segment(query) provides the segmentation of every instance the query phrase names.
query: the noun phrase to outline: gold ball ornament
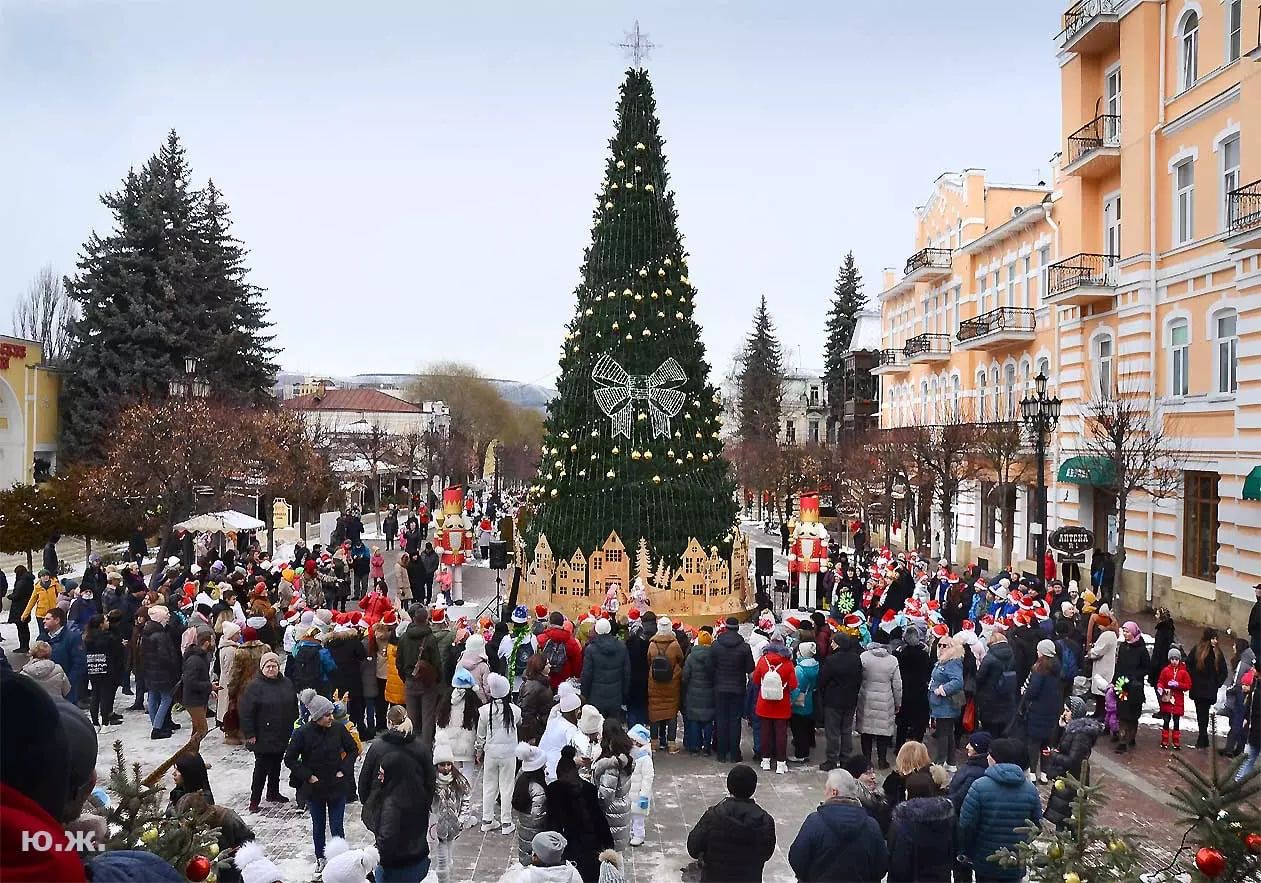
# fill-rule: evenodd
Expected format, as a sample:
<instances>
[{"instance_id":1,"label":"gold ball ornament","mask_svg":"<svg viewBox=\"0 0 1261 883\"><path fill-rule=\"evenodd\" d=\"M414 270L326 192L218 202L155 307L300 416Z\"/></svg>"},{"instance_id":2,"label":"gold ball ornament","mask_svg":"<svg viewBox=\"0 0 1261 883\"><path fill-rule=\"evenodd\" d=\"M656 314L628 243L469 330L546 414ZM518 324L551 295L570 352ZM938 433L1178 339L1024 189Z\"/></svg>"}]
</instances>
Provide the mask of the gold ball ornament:
<instances>
[{"instance_id":1,"label":"gold ball ornament","mask_svg":"<svg viewBox=\"0 0 1261 883\"><path fill-rule=\"evenodd\" d=\"M614 446L610 452L614 455L619 455L620 453L620 449L618 446Z\"/></svg>"},{"instance_id":2,"label":"gold ball ornament","mask_svg":"<svg viewBox=\"0 0 1261 883\"><path fill-rule=\"evenodd\" d=\"M660 484L662 479L661 479L660 475L654 475L652 479L654 484Z\"/></svg>"},{"instance_id":3,"label":"gold ball ornament","mask_svg":"<svg viewBox=\"0 0 1261 883\"><path fill-rule=\"evenodd\" d=\"M618 322L615 321L612 325L612 330L614 331L618 331L620 327Z\"/></svg>"},{"instance_id":4,"label":"gold ball ornament","mask_svg":"<svg viewBox=\"0 0 1261 883\"><path fill-rule=\"evenodd\" d=\"M666 288L664 294L668 297L672 296L672 290L668 288Z\"/></svg>"},{"instance_id":5,"label":"gold ball ornament","mask_svg":"<svg viewBox=\"0 0 1261 883\"><path fill-rule=\"evenodd\" d=\"M645 145L641 142L637 142L634 148L638 150L642 150L646 149Z\"/></svg>"},{"instance_id":6,"label":"gold ball ornament","mask_svg":"<svg viewBox=\"0 0 1261 883\"><path fill-rule=\"evenodd\" d=\"M633 321L633 320L637 319L637 314L633 311L631 311L628 316L629 319Z\"/></svg>"},{"instance_id":7,"label":"gold ball ornament","mask_svg":"<svg viewBox=\"0 0 1261 883\"><path fill-rule=\"evenodd\" d=\"M647 418L647 414L644 412L638 412L637 416L637 420L641 422L645 421Z\"/></svg>"},{"instance_id":8,"label":"gold ball ornament","mask_svg":"<svg viewBox=\"0 0 1261 883\"><path fill-rule=\"evenodd\" d=\"M664 269L659 267L658 272L658 276L663 278L666 274Z\"/></svg>"},{"instance_id":9,"label":"gold ball ornament","mask_svg":"<svg viewBox=\"0 0 1261 883\"><path fill-rule=\"evenodd\" d=\"M676 458L675 460L675 464L679 466L682 466L685 462L681 459Z\"/></svg>"},{"instance_id":10,"label":"gold ball ornament","mask_svg":"<svg viewBox=\"0 0 1261 883\"><path fill-rule=\"evenodd\" d=\"M681 321L685 319L684 314L680 311L675 314L675 319Z\"/></svg>"},{"instance_id":11,"label":"gold ball ornament","mask_svg":"<svg viewBox=\"0 0 1261 883\"><path fill-rule=\"evenodd\" d=\"M587 308L585 312L585 315L589 317L593 316L594 312L592 308Z\"/></svg>"},{"instance_id":12,"label":"gold ball ornament","mask_svg":"<svg viewBox=\"0 0 1261 883\"><path fill-rule=\"evenodd\" d=\"M688 284L689 282L688 276L684 275L680 277L680 281L684 284Z\"/></svg>"},{"instance_id":13,"label":"gold ball ornament","mask_svg":"<svg viewBox=\"0 0 1261 883\"><path fill-rule=\"evenodd\" d=\"M572 347L574 353L576 353L580 351L580 346L576 344Z\"/></svg>"},{"instance_id":14,"label":"gold ball ornament","mask_svg":"<svg viewBox=\"0 0 1261 883\"><path fill-rule=\"evenodd\" d=\"M660 318L665 318L665 314L664 311L658 311L657 313L657 317Z\"/></svg>"},{"instance_id":15,"label":"gold ball ornament","mask_svg":"<svg viewBox=\"0 0 1261 883\"><path fill-rule=\"evenodd\" d=\"M559 474L558 478L562 478L566 477L567 473L564 469L562 469Z\"/></svg>"},{"instance_id":16,"label":"gold ball ornament","mask_svg":"<svg viewBox=\"0 0 1261 883\"><path fill-rule=\"evenodd\" d=\"M611 210L614 206L613 202L611 201L606 201L605 204L605 209L607 210Z\"/></svg>"},{"instance_id":17,"label":"gold ball ornament","mask_svg":"<svg viewBox=\"0 0 1261 883\"><path fill-rule=\"evenodd\" d=\"M649 183L644 185L644 190L650 192L655 192L655 188L653 184Z\"/></svg>"},{"instance_id":18,"label":"gold ball ornament","mask_svg":"<svg viewBox=\"0 0 1261 883\"><path fill-rule=\"evenodd\" d=\"M633 340L633 336L629 333L627 333L624 339L629 342Z\"/></svg>"},{"instance_id":19,"label":"gold ball ornament","mask_svg":"<svg viewBox=\"0 0 1261 883\"><path fill-rule=\"evenodd\" d=\"M555 497L558 495L558 490L554 488L550 491L550 496Z\"/></svg>"},{"instance_id":20,"label":"gold ball ornament","mask_svg":"<svg viewBox=\"0 0 1261 883\"><path fill-rule=\"evenodd\" d=\"M1081 883L1081 876L1074 872L1069 872L1063 875L1064 883Z\"/></svg>"},{"instance_id":21,"label":"gold ball ornament","mask_svg":"<svg viewBox=\"0 0 1261 883\"><path fill-rule=\"evenodd\" d=\"M611 190L615 190L619 189L619 185L616 183L612 183L609 188Z\"/></svg>"},{"instance_id":22,"label":"gold ball ornament","mask_svg":"<svg viewBox=\"0 0 1261 883\"><path fill-rule=\"evenodd\" d=\"M617 169L624 169L626 165L624 160L619 159L616 164Z\"/></svg>"},{"instance_id":23,"label":"gold ball ornament","mask_svg":"<svg viewBox=\"0 0 1261 883\"><path fill-rule=\"evenodd\" d=\"M1109 850L1115 855L1121 855L1127 852L1129 847L1124 840L1116 839L1109 843Z\"/></svg>"},{"instance_id":24,"label":"gold ball ornament","mask_svg":"<svg viewBox=\"0 0 1261 883\"><path fill-rule=\"evenodd\" d=\"M577 452L578 448L579 447L575 444L570 445L570 452Z\"/></svg>"},{"instance_id":25,"label":"gold ball ornament","mask_svg":"<svg viewBox=\"0 0 1261 883\"><path fill-rule=\"evenodd\" d=\"M642 454L645 460L651 460L653 455L651 451L646 451Z\"/></svg>"},{"instance_id":26,"label":"gold ball ornament","mask_svg":"<svg viewBox=\"0 0 1261 883\"><path fill-rule=\"evenodd\" d=\"M633 291L631 289L627 288L623 290L623 295L628 297L633 295Z\"/></svg>"},{"instance_id":27,"label":"gold ball ornament","mask_svg":"<svg viewBox=\"0 0 1261 883\"><path fill-rule=\"evenodd\" d=\"M637 461L641 459L641 453L637 450L633 450L630 455L632 459Z\"/></svg>"},{"instance_id":28,"label":"gold ball ornament","mask_svg":"<svg viewBox=\"0 0 1261 883\"><path fill-rule=\"evenodd\" d=\"M668 267L673 265L672 258L666 257L663 261L664 266Z\"/></svg>"},{"instance_id":29,"label":"gold ball ornament","mask_svg":"<svg viewBox=\"0 0 1261 883\"><path fill-rule=\"evenodd\" d=\"M641 268L638 274L642 277L647 277L648 273L647 269L643 268Z\"/></svg>"},{"instance_id":30,"label":"gold ball ornament","mask_svg":"<svg viewBox=\"0 0 1261 883\"><path fill-rule=\"evenodd\" d=\"M217 857L220 851L219 846L215 843L211 843L207 849L207 853L209 857L213 858Z\"/></svg>"},{"instance_id":31,"label":"gold ball ornament","mask_svg":"<svg viewBox=\"0 0 1261 883\"><path fill-rule=\"evenodd\" d=\"M606 477L611 479L615 477L615 472L611 469L606 473Z\"/></svg>"},{"instance_id":32,"label":"gold ball ornament","mask_svg":"<svg viewBox=\"0 0 1261 883\"><path fill-rule=\"evenodd\" d=\"M683 415L684 419L691 419L691 415L692 416L690 412L685 411Z\"/></svg>"},{"instance_id":33,"label":"gold ball ornament","mask_svg":"<svg viewBox=\"0 0 1261 883\"><path fill-rule=\"evenodd\" d=\"M646 337L650 337L651 333L650 329L646 328L644 330L643 328L642 336Z\"/></svg>"},{"instance_id":34,"label":"gold ball ornament","mask_svg":"<svg viewBox=\"0 0 1261 883\"><path fill-rule=\"evenodd\" d=\"M1068 788L1067 783L1062 779L1057 779L1053 786L1054 790L1062 792Z\"/></svg>"},{"instance_id":35,"label":"gold ball ornament","mask_svg":"<svg viewBox=\"0 0 1261 883\"><path fill-rule=\"evenodd\" d=\"M594 219L594 225L596 226L600 225L601 221L602 220L598 217Z\"/></svg>"},{"instance_id":36,"label":"gold ball ornament","mask_svg":"<svg viewBox=\"0 0 1261 883\"><path fill-rule=\"evenodd\" d=\"M157 839L158 835L157 829L153 827L148 827L142 831L141 837L141 841L146 844L151 844Z\"/></svg>"},{"instance_id":37,"label":"gold ball ornament","mask_svg":"<svg viewBox=\"0 0 1261 883\"><path fill-rule=\"evenodd\" d=\"M1047 857L1053 861L1059 861L1063 855L1063 849L1061 845L1057 843L1051 843L1047 851Z\"/></svg>"},{"instance_id":38,"label":"gold ball ornament","mask_svg":"<svg viewBox=\"0 0 1261 883\"><path fill-rule=\"evenodd\" d=\"M642 294L637 293L634 295L634 299L637 303L638 302L642 301Z\"/></svg>"}]
</instances>

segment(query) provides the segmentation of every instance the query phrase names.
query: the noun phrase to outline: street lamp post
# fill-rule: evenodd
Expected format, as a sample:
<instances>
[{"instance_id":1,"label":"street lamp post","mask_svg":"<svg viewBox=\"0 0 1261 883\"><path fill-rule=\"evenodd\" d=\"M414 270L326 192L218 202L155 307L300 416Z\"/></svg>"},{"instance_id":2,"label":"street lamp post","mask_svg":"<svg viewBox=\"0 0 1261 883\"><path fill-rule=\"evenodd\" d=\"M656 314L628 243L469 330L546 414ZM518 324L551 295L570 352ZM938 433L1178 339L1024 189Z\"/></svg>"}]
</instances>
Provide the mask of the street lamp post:
<instances>
[{"instance_id":1,"label":"street lamp post","mask_svg":"<svg viewBox=\"0 0 1261 883\"><path fill-rule=\"evenodd\" d=\"M190 397L204 399L209 396L210 388L209 381L197 378L197 370L200 362L194 357L184 357L185 380L169 380L168 389L171 398L185 398Z\"/></svg>"},{"instance_id":2,"label":"street lamp post","mask_svg":"<svg viewBox=\"0 0 1261 883\"><path fill-rule=\"evenodd\" d=\"M1020 403L1022 419L1035 444L1037 477L1036 494L1038 519L1037 531L1037 557L1036 566L1039 574L1044 576L1044 565L1046 553L1047 535L1046 529L1047 507L1045 473L1046 450L1049 434L1055 429L1060 415L1062 402L1058 397L1047 395L1047 378L1041 371L1035 379L1035 393L1024 397Z\"/></svg>"}]
</instances>

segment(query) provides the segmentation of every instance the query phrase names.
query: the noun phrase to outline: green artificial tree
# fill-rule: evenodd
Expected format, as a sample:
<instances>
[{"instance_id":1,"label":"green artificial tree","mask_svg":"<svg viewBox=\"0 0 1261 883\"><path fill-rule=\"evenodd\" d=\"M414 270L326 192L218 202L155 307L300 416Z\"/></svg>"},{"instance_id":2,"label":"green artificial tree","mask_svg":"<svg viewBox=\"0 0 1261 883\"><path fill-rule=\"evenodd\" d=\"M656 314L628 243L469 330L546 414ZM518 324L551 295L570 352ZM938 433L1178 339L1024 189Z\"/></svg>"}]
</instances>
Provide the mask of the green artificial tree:
<instances>
[{"instance_id":1,"label":"green artificial tree","mask_svg":"<svg viewBox=\"0 0 1261 883\"><path fill-rule=\"evenodd\" d=\"M190 806L170 816L166 815L160 803L164 789L159 785L146 785L137 762L128 770L121 741L115 740L114 745L116 757L110 772L109 787L117 799L111 804L107 819L109 834L105 844L107 850L141 849L159 856L191 880L199 881L213 875L221 857L218 842L220 831L213 814L204 804Z\"/></svg>"},{"instance_id":2,"label":"green artificial tree","mask_svg":"<svg viewBox=\"0 0 1261 883\"><path fill-rule=\"evenodd\" d=\"M695 290L688 279L687 255L682 247L650 80L642 69L631 68L623 84L605 175L594 212L592 238L586 251L575 314L564 335L557 396L549 406L538 476L529 495L536 512L523 534L530 555L541 532L559 559L581 548L587 555L614 530L629 548L644 537L658 555L677 561L692 536L705 547L729 545L735 517L734 485L719 437L720 407L694 313Z\"/></svg>"},{"instance_id":3,"label":"green artificial tree","mask_svg":"<svg viewBox=\"0 0 1261 883\"><path fill-rule=\"evenodd\" d=\"M1101 779L1091 783L1088 762L1083 767L1081 780L1069 774L1057 779L1053 787L1060 790L1075 789L1071 814L1065 828L1026 826L1017 830L1027 837L1013 848L1000 850L992 858L1005 867L1024 867L1031 883L1125 883L1138 880L1142 869L1138 862L1142 849L1139 839L1133 835L1098 823L1098 812L1108 802Z\"/></svg>"}]
</instances>

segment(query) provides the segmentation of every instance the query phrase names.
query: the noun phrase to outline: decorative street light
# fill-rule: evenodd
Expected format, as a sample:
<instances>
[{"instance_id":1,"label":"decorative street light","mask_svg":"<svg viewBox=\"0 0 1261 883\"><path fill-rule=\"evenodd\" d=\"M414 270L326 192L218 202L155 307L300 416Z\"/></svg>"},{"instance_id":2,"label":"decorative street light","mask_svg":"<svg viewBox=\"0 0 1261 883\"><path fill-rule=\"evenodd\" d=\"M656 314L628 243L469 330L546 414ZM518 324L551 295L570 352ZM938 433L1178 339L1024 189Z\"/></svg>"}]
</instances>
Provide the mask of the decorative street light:
<instances>
[{"instance_id":1,"label":"decorative street light","mask_svg":"<svg viewBox=\"0 0 1261 883\"><path fill-rule=\"evenodd\" d=\"M185 398L190 397L206 399L210 393L210 383L196 376L199 365L199 360L193 357L184 357L185 380L169 380L168 387L170 398Z\"/></svg>"},{"instance_id":2,"label":"decorative street light","mask_svg":"<svg viewBox=\"0 0 1261 883\"><path fill-rule=\"evenodd\" d=\"M1035 393L1025 397L1020 402L1022 421L1035 442L1037 481L1036 487L1037 535L1037 557L1036 566L1039 574L1044 574L1047 537L1046 527L1047 507L1045 475L1046 447L1050 433L1054 431L1059 419L1062 403L1058 397L1047 397L1047 377L1041 371L1035 379Z\"/></svg>"}]
</instances>

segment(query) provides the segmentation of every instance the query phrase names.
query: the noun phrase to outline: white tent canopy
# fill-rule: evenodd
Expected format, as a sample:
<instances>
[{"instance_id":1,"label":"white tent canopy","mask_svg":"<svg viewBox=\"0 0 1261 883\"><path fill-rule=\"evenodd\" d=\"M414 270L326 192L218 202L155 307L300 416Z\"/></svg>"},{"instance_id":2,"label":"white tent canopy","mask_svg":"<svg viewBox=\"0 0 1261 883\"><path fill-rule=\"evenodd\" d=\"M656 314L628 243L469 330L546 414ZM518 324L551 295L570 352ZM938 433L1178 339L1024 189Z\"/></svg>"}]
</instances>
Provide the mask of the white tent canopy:
<instances>
[{"instance_id":1,"label":"white tent canopy","mask_svg":"<svg viewBox=\"0 0 1261 883\"><path fill-rule=\"evenodd\" d=\"M176 527L195 532L227 532L254 531L263 530L266 526L264 522L240 512L232 510L228 510L198 515L176 525Z\"/></svg>"}]
</instances>

